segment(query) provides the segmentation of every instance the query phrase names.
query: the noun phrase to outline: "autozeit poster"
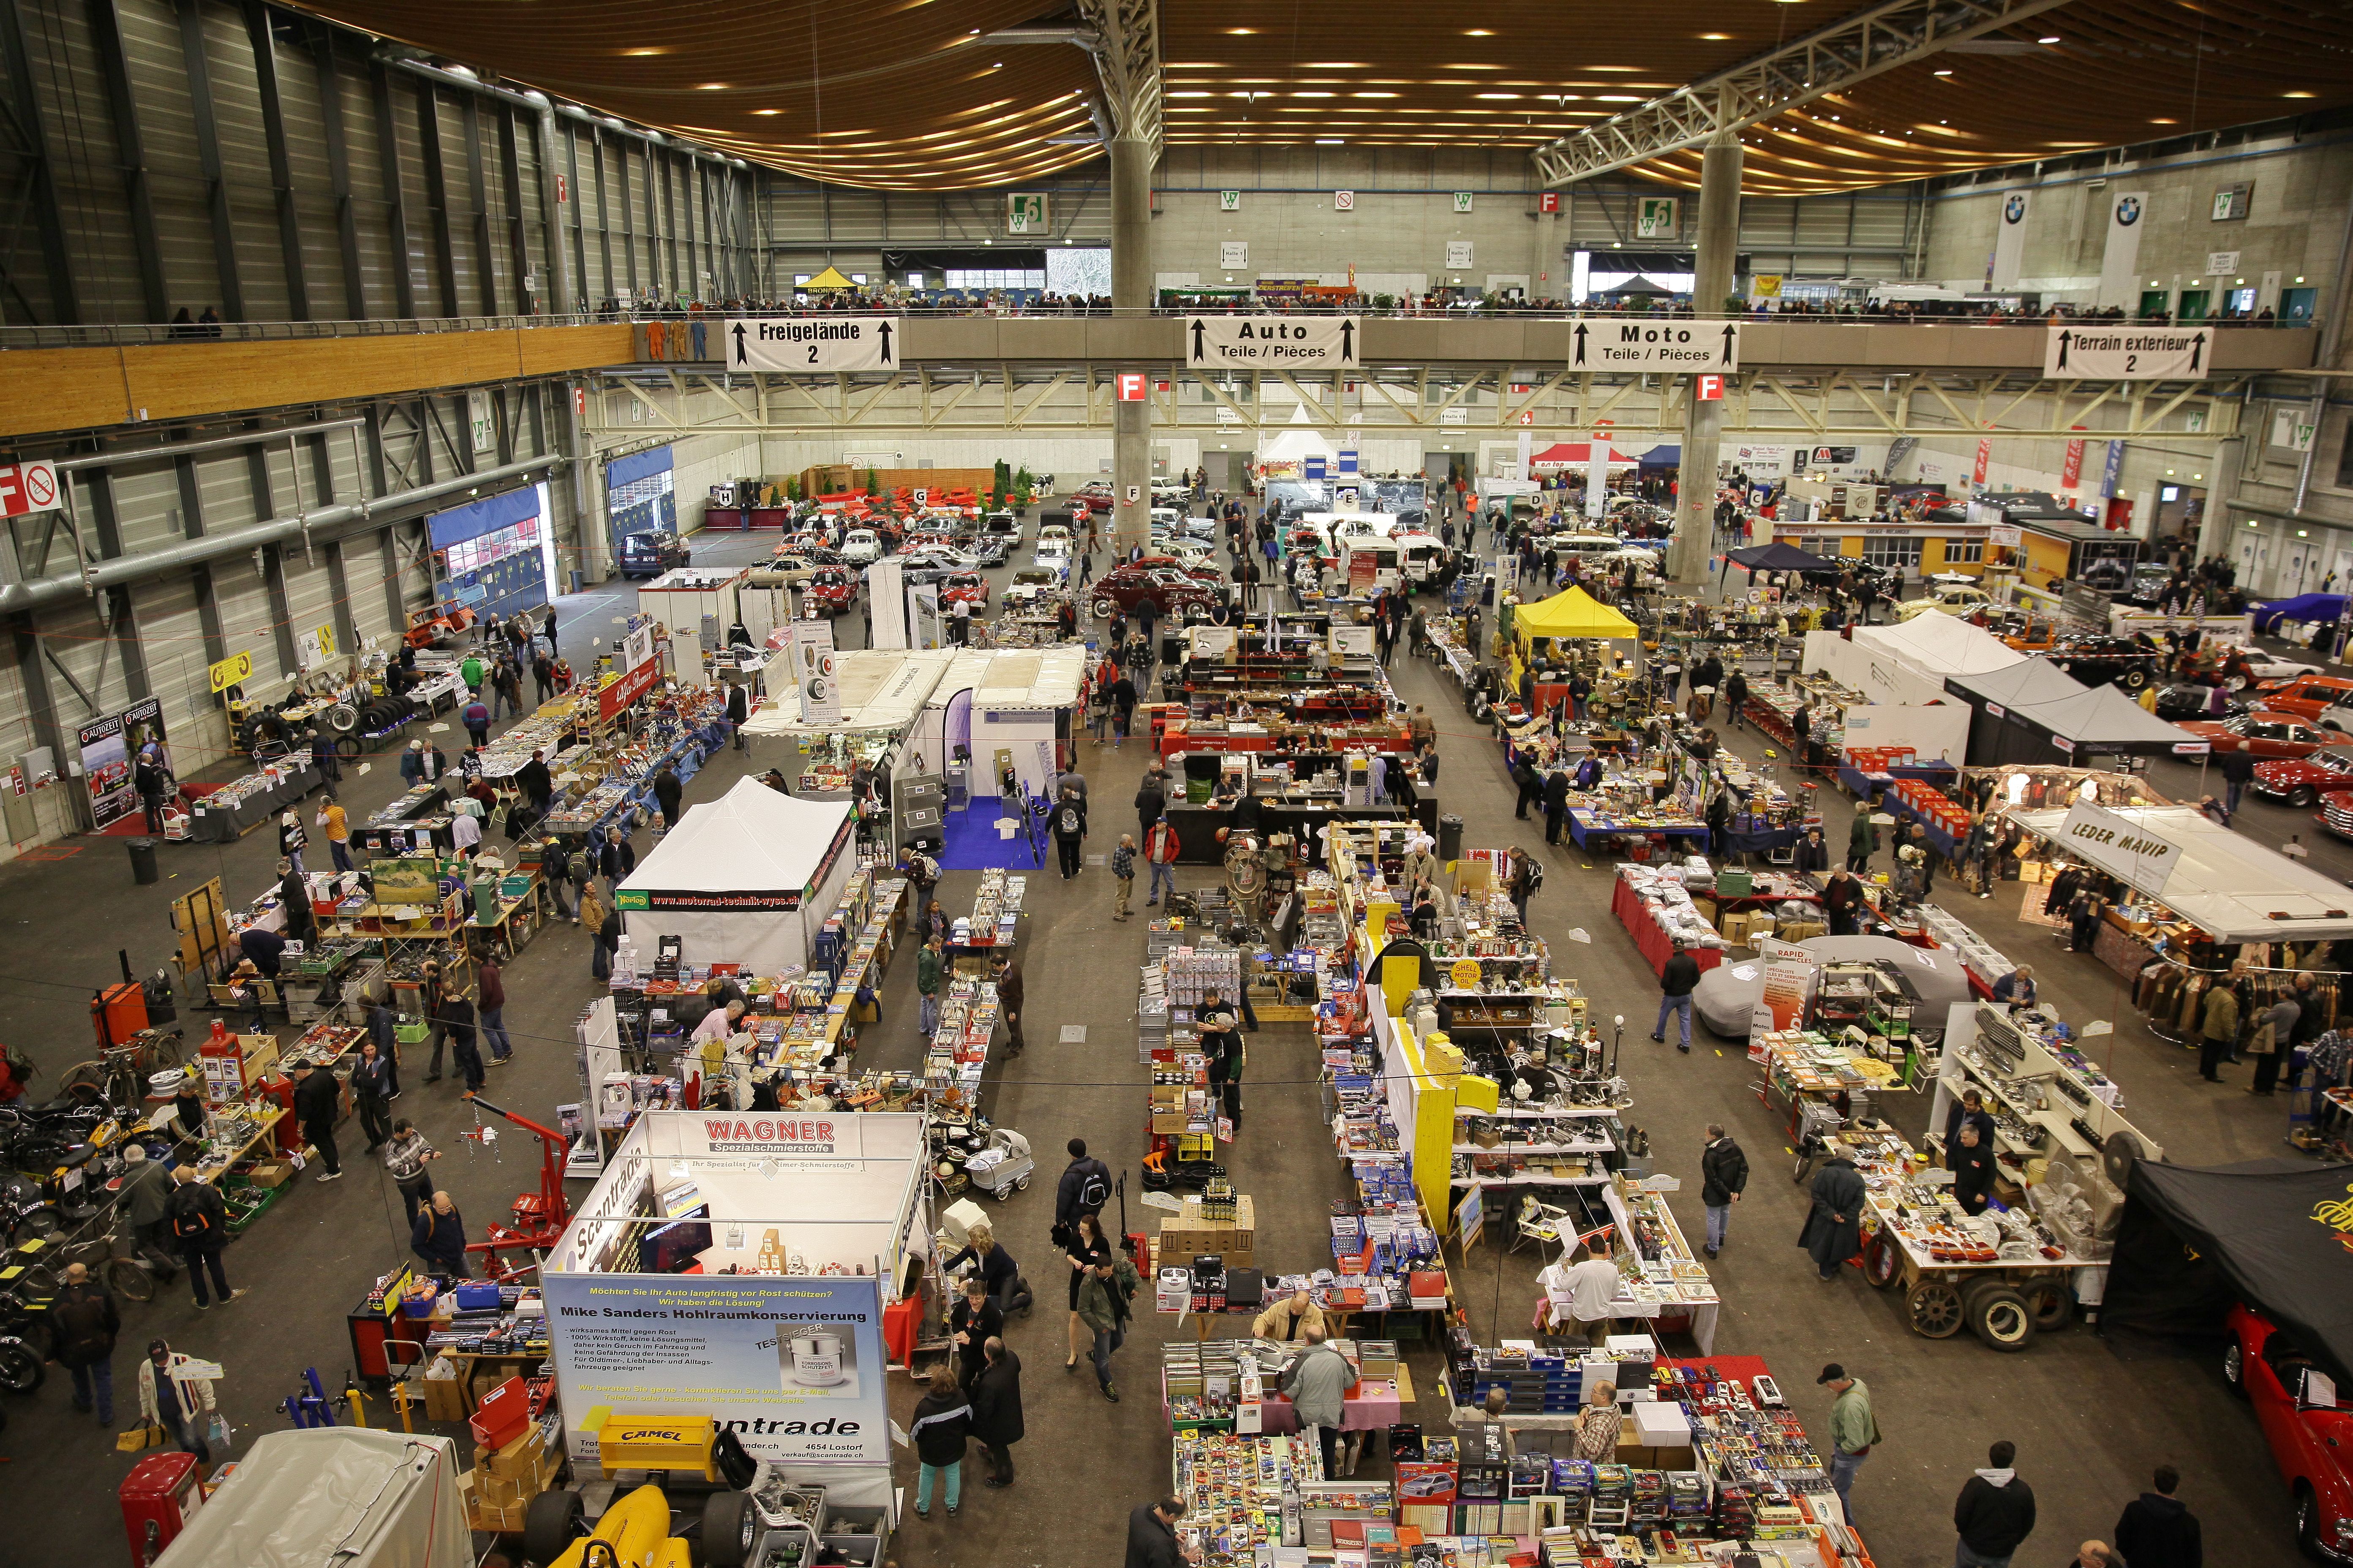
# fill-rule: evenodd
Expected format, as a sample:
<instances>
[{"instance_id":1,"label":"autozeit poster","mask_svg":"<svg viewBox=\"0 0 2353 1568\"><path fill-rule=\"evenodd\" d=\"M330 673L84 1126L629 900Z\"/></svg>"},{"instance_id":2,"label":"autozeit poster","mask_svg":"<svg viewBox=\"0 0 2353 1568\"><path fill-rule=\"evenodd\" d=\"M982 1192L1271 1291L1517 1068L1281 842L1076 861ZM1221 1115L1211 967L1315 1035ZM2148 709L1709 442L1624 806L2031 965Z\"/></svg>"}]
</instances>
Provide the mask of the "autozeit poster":
<instances>
[{"instance_id":1,"label":"autozeit poster","mask_svg":"<svg viewBox=\"0 0 2353 1568\"><path fill-rule=\"evenodd\" d=\"M1770 1032L1801 1026L1817 971L1810 953L1799 945L1767 937L1759 944L1763 987L1752 1011L1751 1032Z\"/></svg>"},{"instance_id":2,"label":"autozeit poster","mask_svg":"<svg viewBox=\"0 0 2353 1568\"><path fill-rule=\"evenodd\" d=\"M753 1457L782 1463L888 1463L889 1435L879 1287L875 1277L680 1276L553 1273L543 1283L572 1458L592 1461L606 1421L708 1415L733 1431Z\"/></svg>"},{"instance_id":3,"label":"autozeit poster","mask_svg":"<svg viewBox=\"0 0 2353 1568\"><path fill-rule=\"evenodd\" d=\"M149 699L122 712L111 715L77 730L77 742L95 828L101 829L142 808L133 786L132 758L148 741L163 742L164 735L160 700Z\"/></svg>"}]
</instances>

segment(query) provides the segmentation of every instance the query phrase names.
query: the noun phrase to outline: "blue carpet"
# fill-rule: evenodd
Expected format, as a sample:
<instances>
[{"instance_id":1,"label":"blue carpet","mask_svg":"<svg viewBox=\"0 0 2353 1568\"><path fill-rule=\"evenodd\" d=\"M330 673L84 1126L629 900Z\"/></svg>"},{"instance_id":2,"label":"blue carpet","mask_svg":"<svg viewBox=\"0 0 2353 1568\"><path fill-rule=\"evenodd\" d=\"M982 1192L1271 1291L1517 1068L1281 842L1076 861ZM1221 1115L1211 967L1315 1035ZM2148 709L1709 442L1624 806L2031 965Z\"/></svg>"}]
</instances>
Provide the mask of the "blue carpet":
<instances>
[{"instance_id":1,"label":"blue carpet","mask_svg":"<svg viewBox=\"0 0 2353 1568\"><path fill-rule=\"evenodd\" d=\"M989 868L1034 869L1038 866L1026 836L1018 829L1010 838L1000 838L998 826L1003 808L996 800L976 801L964 812L950 812L944 815L944 844L938 859L944 870L975 870Z\"/></svg>"}]
</instances>

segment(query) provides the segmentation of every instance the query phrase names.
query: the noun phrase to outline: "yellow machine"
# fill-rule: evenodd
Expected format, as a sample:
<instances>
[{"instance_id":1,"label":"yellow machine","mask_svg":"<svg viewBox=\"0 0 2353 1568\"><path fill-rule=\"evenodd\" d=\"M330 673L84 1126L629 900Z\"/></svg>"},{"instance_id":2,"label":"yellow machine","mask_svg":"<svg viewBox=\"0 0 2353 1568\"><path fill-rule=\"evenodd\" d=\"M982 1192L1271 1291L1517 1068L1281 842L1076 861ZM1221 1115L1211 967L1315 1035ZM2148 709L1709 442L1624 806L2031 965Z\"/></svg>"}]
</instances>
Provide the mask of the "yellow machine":
<instances>
[{"instance_id":1,"label":"yellow machine","mask_svg":"<svg viewBox=\"0 0 2353 1568\"><path fill-rule=\"evenodd\" d=\"M574 1542L547 1568L691 1568L691 1543L670 1536L671 1507L661 1488L651 1484L638 1488L608 1507L591 1533Z\"/></svg>"},{"instance_id":2,"label":"yellow machine","mask_svg":"<svg viewBox=\"0 0 2353 1568\"><path fill-rule=\"evenodd\" d=\"M607 1417L597 1430L600 1467L608 1477L630 1470L662 1472L678 1479L694 1475L714 1484L724 1481L719 1464L716 1422L711 1417Z\"/></svg>"}]
</instances>

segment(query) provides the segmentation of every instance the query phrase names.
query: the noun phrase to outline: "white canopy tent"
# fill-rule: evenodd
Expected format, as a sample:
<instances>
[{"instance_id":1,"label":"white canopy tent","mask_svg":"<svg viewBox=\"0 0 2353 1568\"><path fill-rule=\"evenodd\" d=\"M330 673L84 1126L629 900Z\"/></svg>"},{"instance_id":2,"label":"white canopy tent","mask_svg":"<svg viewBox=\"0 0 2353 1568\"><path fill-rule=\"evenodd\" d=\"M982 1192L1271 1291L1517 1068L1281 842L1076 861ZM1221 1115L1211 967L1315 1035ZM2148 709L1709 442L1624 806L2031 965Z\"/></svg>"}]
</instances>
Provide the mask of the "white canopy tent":
<instances>
[{"instance_id":1,"label":"white canopy tent","mask_svg":"<svg viewBox=\"0 0 2353 1568\"><path fill-rule=\"evenodd\" d=\"M1930 612L1902 625L1854 627L1851 640L1834 632L1808 632L1802 667L1809 672L1820 671L1883 703L1922 706L1947 700L1946 678L1990 672L2022 662L2025 657L1987 632L1951 616Z\"/></svg>"},{"instance_id":2,"label":"white canopy tent","mask_svg":"<svg viewBox=\"0 0 2353 1568\"><path fill-rule=\"evenodd\" d=\"M628 933L647 958L661 936L677 935L689 963L738 963L753 973L775 974L807 963L808 937L833 910L856 861L851 808L846 802L810 801L786 796L747 776L718 801L692 807L621 885L617 899Z\"/></svg>"},{"instance_id":3,"label":"white canopy tent","mask_svg":"<svg viewBox=\"0 0 2353 1568\"><path fill-rule=\"evenodd\" d=\"M838 731L906 731L920 715L936 686L958 656L959 650L859 649L836 653L836 675L841 700L840 721L816 726L801 723L798 684L786 684L775 692L775 701L753 715L743 727L744 733L754 738L803 736Z\"/></svg>"},{"instance_id":4,"label":"white canopy tent","mask_svg":"<svg viewBox=\"0 0 2353 1568\"><path fill-rule=\"evenodd\" d=\"M2299 940L2353 935L2353 889L2251 841L2189 805L2095 807L2079 805L2068 811L2051 809L2011 813L2021 826L2163 903L2222 943Z\"/></svg>"}]
</instances>

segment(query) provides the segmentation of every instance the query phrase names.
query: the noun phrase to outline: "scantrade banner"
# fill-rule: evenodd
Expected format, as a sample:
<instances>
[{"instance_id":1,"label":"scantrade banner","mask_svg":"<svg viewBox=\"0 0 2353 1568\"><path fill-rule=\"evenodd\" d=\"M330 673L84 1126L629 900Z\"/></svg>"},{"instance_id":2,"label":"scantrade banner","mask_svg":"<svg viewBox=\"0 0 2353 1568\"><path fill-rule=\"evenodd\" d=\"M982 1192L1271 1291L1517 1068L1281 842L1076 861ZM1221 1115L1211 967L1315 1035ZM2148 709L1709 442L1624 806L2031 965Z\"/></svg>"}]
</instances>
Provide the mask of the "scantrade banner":
<instances>
[{"instance_id":1,"label":"scantrade banner","mask_svg":"<svg viewBox=\"0 0 2353 1568\"><path fill-rule=\"evenodd\" d=\"M595 1458L600 1436L620 1424L649 1427L687 1415L709 1415L737 1436L750 1455L782 1464L888 1464L889 1426L879 1281L873 1275L821 1278L733 1275L549 1273L542 1281L568 1444L575 1461ZM674 1234L686 1226L724 1232L705 1221L680 1221L666 1228ZM640 1254L659 1244L650 1232Z\"/></svg>"}]
</instances>

